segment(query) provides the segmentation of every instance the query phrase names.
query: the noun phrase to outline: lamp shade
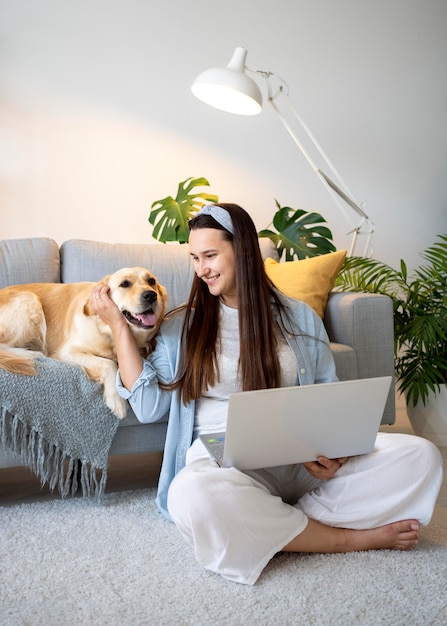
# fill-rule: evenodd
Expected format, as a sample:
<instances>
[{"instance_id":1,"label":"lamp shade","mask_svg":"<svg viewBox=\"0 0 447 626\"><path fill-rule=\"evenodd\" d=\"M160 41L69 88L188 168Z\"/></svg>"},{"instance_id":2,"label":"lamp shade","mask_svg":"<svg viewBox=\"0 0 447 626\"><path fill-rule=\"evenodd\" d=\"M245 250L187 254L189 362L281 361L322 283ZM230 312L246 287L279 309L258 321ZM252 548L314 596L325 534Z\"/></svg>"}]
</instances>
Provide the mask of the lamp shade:
<instances>
[{"instance_id":1,"label":"lamp shade","mask_svg":"<svg viewBox=\"0 0 447 626\"><path fill-rule=\"evenodd\" d=\"M196 79L191 88L194 95L204 102L216 108L229 112L244 115L254 115L261 112L262 104L262 95L258 85L245 73L245 60L248 52L243 48L237 47L227 67L213 68L202 72Z\"/></svg>"}]
</instances>

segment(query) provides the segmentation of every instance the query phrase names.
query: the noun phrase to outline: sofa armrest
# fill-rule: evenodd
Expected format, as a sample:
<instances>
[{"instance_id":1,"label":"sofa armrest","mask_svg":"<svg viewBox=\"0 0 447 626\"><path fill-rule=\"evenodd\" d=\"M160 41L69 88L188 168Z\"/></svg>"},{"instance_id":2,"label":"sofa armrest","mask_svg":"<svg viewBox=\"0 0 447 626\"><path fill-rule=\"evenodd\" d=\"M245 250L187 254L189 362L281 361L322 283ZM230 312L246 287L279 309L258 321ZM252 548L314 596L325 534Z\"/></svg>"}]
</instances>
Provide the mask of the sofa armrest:
<instances>
[{"instance_id":1,"label":"sofa armrest","mask_svg":"<svg viewBox=\"0 0 447 626\"><path fill-rule=\"evenodd\" d=\"M392 301L388 296L376 294L345 292L337 292L333 291L329 296L324 319L325 326L331 341L350 346L354 349L356 357L358 374L359 378L375 377L389 375L394 378L394 326ZM395 387L392 383L382 423L392 424L395 420Z\"/></svg>"}]
</instances>

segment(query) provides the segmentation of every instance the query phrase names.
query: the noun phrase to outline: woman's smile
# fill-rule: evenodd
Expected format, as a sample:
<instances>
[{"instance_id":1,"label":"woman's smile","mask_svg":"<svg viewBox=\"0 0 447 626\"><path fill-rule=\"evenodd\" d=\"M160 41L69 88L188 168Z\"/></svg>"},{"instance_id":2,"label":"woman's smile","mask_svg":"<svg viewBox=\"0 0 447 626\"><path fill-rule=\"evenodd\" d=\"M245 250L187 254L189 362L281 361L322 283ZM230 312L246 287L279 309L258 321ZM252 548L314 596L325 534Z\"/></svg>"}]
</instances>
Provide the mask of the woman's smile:
<instances>
[{"instance_id":1,"label":"woman's smile","mask_svg":"<svg viewBox=\"0 0 447 626\"><path fill-rule=\"evenodd\" d=\"M216 275L214 276L206 277L205 276L203 280L208 284L210 284L214 283L218 279L220 275Z\"/></svg>"},{"instance_id":2,"label":"woman's smile","mask_svg":"<svg viewBox=\"0 0 447 626\"><path fill-rule=\"evenodd\" d=\"M211 228L201 228L191 230L189 239L190 253L194 263L194 269L198 277L206 283L212 295L219 296L224 303L233 308L237 308L237 296L234 249L232 243L224 238L222 231Z\"/></svg>"}]
</instances>

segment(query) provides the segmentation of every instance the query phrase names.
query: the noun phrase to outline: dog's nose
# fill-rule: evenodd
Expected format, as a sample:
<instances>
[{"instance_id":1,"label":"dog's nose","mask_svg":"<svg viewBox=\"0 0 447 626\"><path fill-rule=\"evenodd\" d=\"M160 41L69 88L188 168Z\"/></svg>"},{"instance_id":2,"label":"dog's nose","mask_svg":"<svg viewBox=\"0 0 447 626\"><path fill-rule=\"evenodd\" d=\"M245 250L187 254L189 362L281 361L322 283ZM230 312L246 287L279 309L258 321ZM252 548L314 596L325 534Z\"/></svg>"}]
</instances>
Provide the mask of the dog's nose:
<instances>
[{"instance_id":1,"label":"dog's nose","mask_svg":"<svg viewBox=\"0 0 447 626\"><path fill-rule=\"evenodd\" d=\"M146 290L148 291L144 291L141 295L142 300L147 303L149 304L153 304L157 299L157 294L156 292L151 290Z\"/></svg>"}]
</instances>

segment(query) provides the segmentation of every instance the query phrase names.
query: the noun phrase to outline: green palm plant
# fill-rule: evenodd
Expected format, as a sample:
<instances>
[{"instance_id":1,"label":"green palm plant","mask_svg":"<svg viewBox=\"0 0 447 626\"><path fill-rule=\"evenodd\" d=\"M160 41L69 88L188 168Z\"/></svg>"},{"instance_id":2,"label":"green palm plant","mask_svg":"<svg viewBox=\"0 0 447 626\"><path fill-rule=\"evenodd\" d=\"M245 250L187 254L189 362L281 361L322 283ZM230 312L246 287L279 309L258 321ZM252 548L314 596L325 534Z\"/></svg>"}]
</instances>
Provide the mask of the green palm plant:
<instances>
[{"instance_id":1,"label":"green palm plant","mask_svg":"<svg viewBox=\"0 0 447 626\"><path fill-rule=\"evenodd\" d=\"M324 225L325 219L317 213L283 207L275 200L277 209L272 224L276 231L265 229L258 233L258 237L269 237L275 245L280 259L285 252L285 260L300 259L328 253L337 250L332 242L332 232ZM218 203L218 196L203 192L198 192L195 188L201 186L209 186L208 179L191 177L179 183L176 199L170 196L152 203L148 221L154 226L152 234L154 238L164 243L168 241L188 242L189 236L188 222L201 208L206 202L213 203Z\"/></svg>"},{"instance_id":2,"label":"green palm plant","mask_svg":"<svg viewBox=\"0 0 447 626\"><path fill-rule=\"evenodd\" d=\"M447 235L439 235L439 241L422 252L421 257L428 263L419 265L409 277L406 263L401 259L399 271L379 261L358 257L347 258L336 280L336 287L345 291L361 291L388 295L393 300L395 353L395 372L399 390L406 395L407 404L416 405L420 398L425 405L430 391L438 393L441 385L447 383Z\"/></svg>"},{"instance_id":3,"label":"green palm plant","mask_svg":"<svg viewBox=\"0 0 447 626\"><path fill-rule=\"evenodd\" d=\"M152 235L156 239L164 243L171 241L177 241L181 243L188 243L189 235L188 222L201 208L206 203L213 203L217 202L217 196L203 192L192 191L197 187L202 186L209 186L209 182L204 178L195 178L191 177L179 183L177 194L175 200L171 195L165 198L154 202L151 206L151 211L149 217L149 221L154 227Z\"/></svg>"}]
</instances>

